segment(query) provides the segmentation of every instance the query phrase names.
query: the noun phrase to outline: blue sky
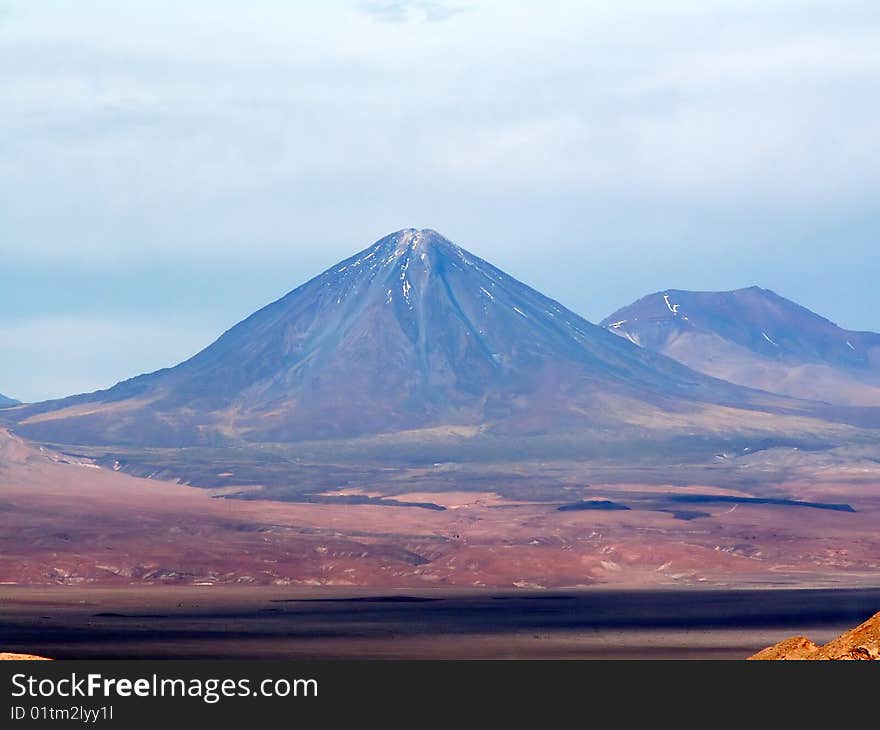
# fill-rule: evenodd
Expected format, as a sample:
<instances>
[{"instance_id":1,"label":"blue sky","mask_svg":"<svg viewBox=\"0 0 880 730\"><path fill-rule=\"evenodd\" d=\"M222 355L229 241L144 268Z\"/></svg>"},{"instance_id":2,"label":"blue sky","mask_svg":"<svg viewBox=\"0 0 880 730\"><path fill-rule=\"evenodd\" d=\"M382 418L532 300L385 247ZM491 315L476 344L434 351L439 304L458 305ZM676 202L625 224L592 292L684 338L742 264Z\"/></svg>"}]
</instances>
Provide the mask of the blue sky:
<instances>
[{"instance_id":1,"label":"blue sky","mask_svg":"<svg viewBox=\"0 0 880 730\"><path fill-rule=\"evenodd\" d=\"M759 283L851 328L880 330L880 258L877 254L880 172L880 15L875 2L559 1L360 2L0 0L0 392L31 400L90 390L185 359L249 313L388 232L409 226L433 228L594 321L647 293L665 288L727 289Z\"/></svg>"}]
</instances>

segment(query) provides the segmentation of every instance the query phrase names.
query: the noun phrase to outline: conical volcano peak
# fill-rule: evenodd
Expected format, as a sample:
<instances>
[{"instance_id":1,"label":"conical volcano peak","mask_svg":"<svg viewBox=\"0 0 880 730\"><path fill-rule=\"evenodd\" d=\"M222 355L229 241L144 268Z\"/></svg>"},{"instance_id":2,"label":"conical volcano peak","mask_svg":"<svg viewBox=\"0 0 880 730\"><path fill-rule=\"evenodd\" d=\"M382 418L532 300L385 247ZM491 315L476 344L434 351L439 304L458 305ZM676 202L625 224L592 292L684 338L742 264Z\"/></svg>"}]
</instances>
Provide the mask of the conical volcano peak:
<instances>
[{"instance_id":1,"label":"conical volcano peak","mask_svg":"<svg viewBox=\"0 0 880 730\"><path fill-rule=\"evenodd\" d=\"M391 234L383 240L390 240L393 245L395 258L407 255L429 254L432 250L442 250L450 252L459 250L459 247L433 229L424 229L406 228Z\"/></svg>"},{"instance_id":2,"label":"conical volcano peak","mask_svg":"<svg viewBox=\"0 0 880 730\"><path fill-rule=\"evenodd\" d=\"M405 228L389 234L362 251L329 270L324 274L350 272L355 270L372 275L389 267L404 267L404 271L409 268L410 263L420 263L422 268L431 268L431 262L439 256L443 258L455 255L464 263L471 262L462 249L432 229Z\"/></svg>"},{"instance_id":3,"label":"conical volcano peak","mask_svg":"<svg viewBox=\"0 0 880 730\"><path fill-rule=\"evenodd\" d=\"M426 245L439 244L454 245L445 237L434 229L427 228L423 229L409 228L405 228L391 234L388 236L408 245Z\"/></svg>"},{"instance_id":4,"label":"conical volcano peak","mask_svg":"<svg viewBox=\"0 0 880 730\"><path fill-rule=\"evenodd\" d=\"M405 288L426 283L434 273L449 266L469 266L475 258L434 230L426 229L405 228L389 234L354 256L325 272L325 277L341 277L346 289L358 288L368 282L380 285L389 277L399 279Z\"/></svg>"}]
</instances>

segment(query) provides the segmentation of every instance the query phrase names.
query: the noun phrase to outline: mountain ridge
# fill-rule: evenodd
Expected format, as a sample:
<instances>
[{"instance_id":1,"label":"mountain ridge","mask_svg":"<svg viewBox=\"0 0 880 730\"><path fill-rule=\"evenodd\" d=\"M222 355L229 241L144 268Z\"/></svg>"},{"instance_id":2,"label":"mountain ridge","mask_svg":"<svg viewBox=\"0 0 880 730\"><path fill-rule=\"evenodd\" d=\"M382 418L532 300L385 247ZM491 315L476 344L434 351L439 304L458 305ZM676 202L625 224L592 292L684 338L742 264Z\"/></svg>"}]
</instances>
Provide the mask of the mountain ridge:
<instances>
[{"instance_id":1,"label":"mountain ridge","mask_svg":"<svg viewBox=\"0 0 880 730\"><path fill-rule=\"evenodd\" d=\"M644 348L669 356L698 371L742 385L788 396L851 406L880 406L880 334L847 330L808 309L769 290L754 286L742 289L715 292L668 289L650 294L615 312L600 323L606 329Z\"/></svg>"},{"instance_id":2,"label":"mountain ridge","mask_svg":"<svg viewBox=\"0 0 880 730\"><path fill-rule=\"evenodd\" d=\"M350 437L440 426L472 426L519 434L619 426L628 422L660 430L671 413L687 421L714 407L803 414L802 405L708 377L616 337L431 230L409 228L392 233L321 273L238 323L205 349L176 366L132 378L106 390L15 408L16 429L28 437L52 442L171 446L261 441L282 442Z\"/></svg>"}]
</instances>

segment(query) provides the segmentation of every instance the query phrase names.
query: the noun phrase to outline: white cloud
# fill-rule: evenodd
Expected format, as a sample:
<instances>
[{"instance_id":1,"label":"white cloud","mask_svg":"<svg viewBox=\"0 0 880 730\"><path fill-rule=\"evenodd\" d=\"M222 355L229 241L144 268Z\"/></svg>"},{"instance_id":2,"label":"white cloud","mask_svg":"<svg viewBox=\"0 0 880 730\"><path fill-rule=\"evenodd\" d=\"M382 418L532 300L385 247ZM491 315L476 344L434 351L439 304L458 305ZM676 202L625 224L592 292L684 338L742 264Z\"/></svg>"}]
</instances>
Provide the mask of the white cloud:
<instances>
[{"instance_id":1,"label":"white cloud","mask_svg":"<svg viewBox=\"0 0 880 730\"><path fill-rule=\"evenodd\" d=\"M446 187L489 199L512 193L542 199L564 192L729 198L750 191L785 204L811 204L833 174L842 179L838 204L877 186L880 155L872 129L879 111L869 92L880 76L879 30L860 22L819 33L815 27L803 28L804 5L776 6L676 3L638 5L550 3L537 12L532 2L481 2L447 22L406 27L373 22L357 3L195 3L86 3L18 4L0 46L5 73L0 79L0 187L13 234L0 243L5 256L28 255L21 238L59 256L113 250L110 259L135 255L144 242L179 253L181 228L188 235L183 253L215 250L246 253L277 235L252 222L254 235L244 241L237 216L252 213L247 200L262 199L261 215L302 222L322 199L358 218L365 215L363 197L403 208ZM80 239L76 248L63 238L73 230ZM425 4L401 3L406 13Z\"/></svg>"},{"instance_id":2,"label":"white cloud","mask_svg":"<svg viewBox=\"0 0 880 730\"><path fill-rule=\"evenodd\" d=\"M649 79L647 86L665 90L711 89L717 92L733 86L750 85L766 88L782 82L808 86L818 80L880 76L880 28L869 29L851 29L847 32L812 33L793 38L776 35L760 42L747 38L720 48L702 49L695 53L684 53Z\"/></svg>"},{"instance_id":3,"label":"white cloud","mask_svg":"<svg viewBox=\"0 0 880 730\"><path fill-rule=\"evenodd\" d=\"M423 22L445 22L467 11L469 7L450 3L420 0L380 0L362 3L360 8L375 20L382 22L394 23Z\"/></svg>"}]
</instances>

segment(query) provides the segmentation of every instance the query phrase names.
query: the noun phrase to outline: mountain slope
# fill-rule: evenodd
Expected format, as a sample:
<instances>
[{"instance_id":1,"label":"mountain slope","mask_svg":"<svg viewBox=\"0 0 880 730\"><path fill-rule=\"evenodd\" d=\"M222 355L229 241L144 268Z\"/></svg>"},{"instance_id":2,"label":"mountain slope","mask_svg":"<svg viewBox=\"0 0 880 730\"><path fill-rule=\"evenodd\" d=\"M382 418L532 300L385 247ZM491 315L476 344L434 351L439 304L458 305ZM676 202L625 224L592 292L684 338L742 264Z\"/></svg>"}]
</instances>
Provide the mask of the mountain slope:
<instances>
[{"instance_id":1,"label":"mountain slope","mask_svg":"<svg viewBox=\"0 0 880 730\"><path fill-rule=\"evenodd\" d=\"M638 347L590 323L430 230L405 229L386 237L248 317L199 354L176 367L127 380L106 391L16 409L17 430L30 437L63 443L176 446L237 441L293 441L345 437L451 425L529 434L634 423L662 429L670 413L703 416L708 404L777 411L793 408L789 402L702 376L667 358Z\"/></svg>"},{"instance_id":2,"label":"mountain slope","mask_svg":"<svg viewBox=\"0 0 880 730\"><path fill-rule=\"evenodd\" d=\"M19 401L9 397L5 396L0 392L0 407L15 405L19 404Z\"/></svg>"},{"instance_id":3,"label":"mountain slope","mask_svg":"<svg viewBox=\"0 0 880 730\"><path fill-rule=\"evenodd\" d=\"M826 319L768 290L753 287L729 292L697 292L669 290L650 295L610 315L600 324L612 332L652 351L667 355L700 372L746 386L795 397L856 406L880 406L880 334L844 330Z\"/></svg>"}]
</instances>

